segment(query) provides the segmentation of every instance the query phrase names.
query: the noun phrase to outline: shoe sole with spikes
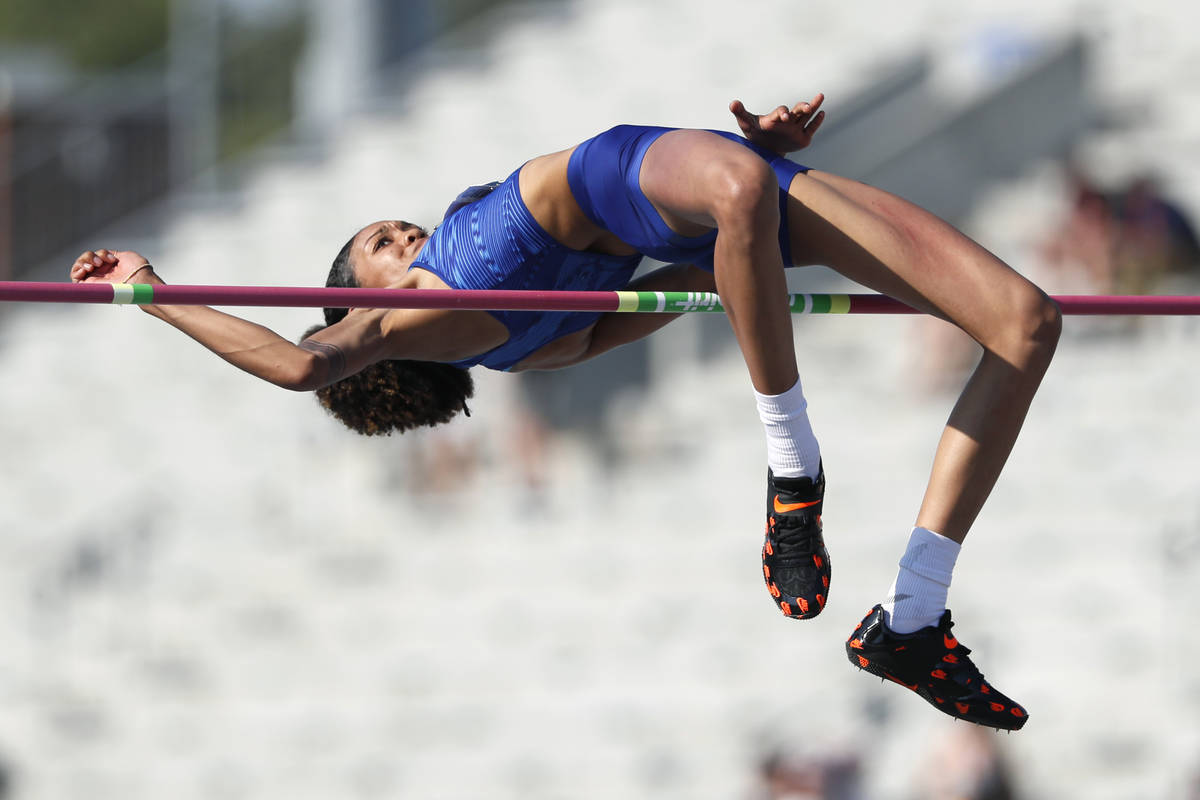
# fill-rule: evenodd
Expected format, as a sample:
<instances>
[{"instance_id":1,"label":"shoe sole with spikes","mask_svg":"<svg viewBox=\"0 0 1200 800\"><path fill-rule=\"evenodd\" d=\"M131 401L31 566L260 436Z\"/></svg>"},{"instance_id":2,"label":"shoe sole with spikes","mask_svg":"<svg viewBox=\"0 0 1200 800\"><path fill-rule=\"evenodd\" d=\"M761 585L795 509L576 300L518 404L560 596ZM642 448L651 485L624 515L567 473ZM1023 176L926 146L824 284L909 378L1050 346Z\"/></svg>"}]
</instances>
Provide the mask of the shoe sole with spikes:
<instances>
[{"instance_id":1,"label":"shoe sole with spikes","mask_svg":"<svg viewBox=\"0 0 1200 800\"><path fill-rule=\"evenodd\" d=\"M846 652L851 664L879 678L892 681L914 692L940 711L958 719L1002 730L1020 730L1029 718L1025 709L990 685L969 657L970 650L958 642L951 632L952 621L948 609L936 626L930 626L909 634L898 634L887 628L882 607L877 604L859 624L846 642Z\"/></svg>"}]
</instances>

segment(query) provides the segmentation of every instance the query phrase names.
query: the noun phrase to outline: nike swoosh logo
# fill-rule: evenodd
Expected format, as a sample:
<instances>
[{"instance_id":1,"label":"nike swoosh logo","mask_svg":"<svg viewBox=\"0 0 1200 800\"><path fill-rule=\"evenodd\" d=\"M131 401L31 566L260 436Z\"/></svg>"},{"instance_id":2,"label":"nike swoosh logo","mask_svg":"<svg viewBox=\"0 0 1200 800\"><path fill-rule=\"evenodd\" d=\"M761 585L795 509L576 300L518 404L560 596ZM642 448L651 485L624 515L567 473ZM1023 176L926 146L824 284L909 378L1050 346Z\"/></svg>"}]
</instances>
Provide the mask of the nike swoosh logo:
<instances>
[{"instance_id":1,"label":"nike swoosh logo","mask_svg":"<svg viewBox=\"0 0 1200 800\"><path fill-rule=\"evenodd\" d=\"M913 691L917 691L919 687L917 683L911 684L907 683L889 674L884 673L886 678Z\"/></svg>"},{"instance_id":2,"label":"nike swoosh logo","mask_svg":"<svg viewBox=\"0 0 1200 800\"><path fill-rule=\"evenodd\" d=\"M818 500L808 502L792 503L786 504L781 502L779 496L775 495L773 504L775 513L785 513L814 506L822 501Z\"/></svg>"}]
</instances>

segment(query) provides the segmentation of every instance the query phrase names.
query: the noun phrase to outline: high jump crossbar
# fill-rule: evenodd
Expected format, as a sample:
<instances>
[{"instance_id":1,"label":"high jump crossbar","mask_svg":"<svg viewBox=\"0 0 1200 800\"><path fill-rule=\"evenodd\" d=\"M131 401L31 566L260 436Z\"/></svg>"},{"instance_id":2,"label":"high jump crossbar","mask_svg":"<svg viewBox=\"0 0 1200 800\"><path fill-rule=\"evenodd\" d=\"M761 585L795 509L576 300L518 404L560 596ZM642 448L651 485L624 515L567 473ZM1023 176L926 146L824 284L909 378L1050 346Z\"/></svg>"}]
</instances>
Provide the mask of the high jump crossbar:
<instances>
[{"instance_id":1,"label":"high jump crossbar","mask_svg":"<svg viewBox=\"0 0 1200 800\"><path fill-rule=\"evenodd\" d=\"M710 292L655 291L551 291L327 288L260 286L173 285L0 281L0 302L235 306L316 308L320 307L353 308L626 312L657 313L716 312L724 311L717 294ZM1059 295L1052 297L1066 315L1200 315L1200 296ZM897 300L879 294L789 294L789 309L795 314L914 314L921 312Z\"/></svg>"}]
</instances>

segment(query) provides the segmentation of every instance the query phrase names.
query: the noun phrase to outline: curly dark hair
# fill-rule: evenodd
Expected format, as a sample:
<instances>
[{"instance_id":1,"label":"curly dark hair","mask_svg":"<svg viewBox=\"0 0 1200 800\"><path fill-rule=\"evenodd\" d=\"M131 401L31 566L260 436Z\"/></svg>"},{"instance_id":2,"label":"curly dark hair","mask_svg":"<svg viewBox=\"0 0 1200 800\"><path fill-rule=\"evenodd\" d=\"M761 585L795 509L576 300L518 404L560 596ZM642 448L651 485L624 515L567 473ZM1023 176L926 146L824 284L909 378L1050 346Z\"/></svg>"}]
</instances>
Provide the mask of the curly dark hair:
<instances>
[{"instance_id":1,"label":"curly dark hair","mask_svg":"<svg viewBox=\"0 0 1200 800\"><path fill-rule=\"evenodd\" d=\"M410 360L388 360L372 364L360 372L316 391L317 399L325 409L349 428L363 435L388 435L394 432L400 433L422 426L434 426L447 422L461 411L469 416L466 400L474 395L474 383L468 370L442 363ZM343 247L334 260L325 286L354 288L358 285L350 259L353 237ZM349 310L342 308L324 308L325 325L316 325L304 333L303 340L344 318Z\"/></svg>"}]
</instances>

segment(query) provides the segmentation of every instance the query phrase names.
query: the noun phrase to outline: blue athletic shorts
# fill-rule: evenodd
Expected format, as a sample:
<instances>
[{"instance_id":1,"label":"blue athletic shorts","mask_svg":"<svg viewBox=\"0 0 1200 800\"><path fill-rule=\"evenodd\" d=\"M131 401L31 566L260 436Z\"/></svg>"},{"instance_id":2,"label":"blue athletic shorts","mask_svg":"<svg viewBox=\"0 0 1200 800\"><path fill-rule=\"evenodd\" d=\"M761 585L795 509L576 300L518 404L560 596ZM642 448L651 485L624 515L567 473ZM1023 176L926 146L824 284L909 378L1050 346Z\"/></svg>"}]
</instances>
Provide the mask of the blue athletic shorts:
<instances>
[{"instance_id":1,"label":"blue athletic shorts","mask_svg":"<svg viewBox=\"0 0 1200 800\"><path fill-rule=\"evenodd\" d=\"M700 236L688 237L671 230L640 188L640 170L646 151L657 138L675 128L628 125L619 125L586 141L576 147L568 162L568 181L574 197L590 220L647 256L667 263L690 263L710 271L713 267L713 247L717 234L715 230ZM809 168L751 143L739 135L721 131L711 131L756 153L774 169L779 185L780 225L778 237L784 266L792 266L787 221L787 190L796 174L807 172Z\"/></svg>"}]
</instances>

